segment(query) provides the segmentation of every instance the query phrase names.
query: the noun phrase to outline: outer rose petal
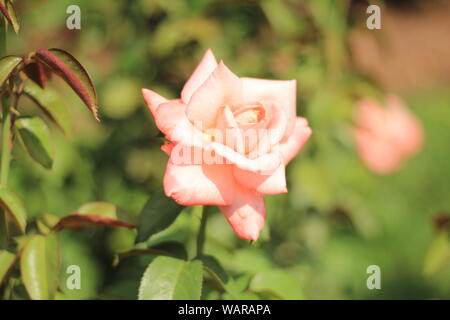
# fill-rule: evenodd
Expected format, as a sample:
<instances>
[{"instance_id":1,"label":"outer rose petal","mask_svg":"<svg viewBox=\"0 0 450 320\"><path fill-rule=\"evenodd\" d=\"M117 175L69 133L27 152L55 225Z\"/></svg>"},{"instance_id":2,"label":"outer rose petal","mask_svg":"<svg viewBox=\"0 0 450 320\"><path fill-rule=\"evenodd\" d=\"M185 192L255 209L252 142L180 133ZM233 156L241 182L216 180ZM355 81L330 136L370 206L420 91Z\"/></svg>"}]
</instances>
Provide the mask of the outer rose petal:
<instances>
[{"instance_id":1,"label":"outer rose petal","mask_svg":"<svg viewBox=\"0 0 450 320\"><path fill-rule=\"evenodd\" d=\"M288 137L287 140L282 143L280 143L279 147L285 166L297 155L311 135L312 131L308 124L307 119L300 117L296 117L294 130L291 136Z\"/></svg>"},{"instance_id":2,"label":"outer rose petal","mask_svg":"<svg viewBox=\"0 0 450 320\"><path fill-rule=\"evenodd\" d=\"M188 104L191 98L194 93L206 80L210 75L217 67L217 62L211 50L208 49L201 60L189 79L184 86L181 93L181 97L184 103Z\"/></svg>"},{"instance_id":3,"label":"outer rose petal","mask_svg":"<svg viewBox=\"0 0 450 320\"><path fill-rule=\"evenodd\" d=\"M187 121L185 113L186 107L184 104L177 102L167 102L160 105L157 109L154 115L155 121L158 128L165 134L169 136L176 126L183 122Z\"/></svg>"},{"instance_id":4,"label":"outer rose petal","mask_svg":"<svg viewBox=\"0 0 450 320\"><path fill-rule=\"evenodd\" d=\"M143 88L142 93L147 104L153 116L155 116L156 110L161 103L164 103L168 101L167 99L161 96L155 92L151 90Z\"/></svg>"},{"instance_id":5,"label":"outer rose petal","mask_svg":"<svg viewBox=\"0 0 450 320\"><path fill-rule=\"evenodd\" d=\"M225 216L227 220L237 235L241 238L248 240L256 241L258 239L260 231L263 228L266 214L265 211L265 206L263 196L243 187L237 185L235 192L235 197L233 203L228 206L221 206L219 207Z\"/></svg>"},{"instance_id":6,"label":"outer rose petal","mask_svg":"<svg viewBox=\"0 0 450 320\"><path fill-rule=\"evenodd\" d=\"M271 80L252 78L241 78L242 82L242 88L243 96L245 103L266 100L272 100L279 104L285 111L288 118L293 120L288 123L286 131L285 138L291 134L294 127L294 120L296 116L296 80Z\"/></svg>"},{"instance_id":7,"label":"outer rose petal","mask_svg":"<svg viewBox=\"0 0 450 320\"><path fill-rule=\"evenodd\" d=\"M194 145L199 146L203 145L203 134L187 119L185 111L186 109L186 105L178 101L168 101L170 102L163 103L158 107L154 116L157 127L165 134L168 139L174 142L189 146L193 146Z\"/></svg>"},{"instance_id":8,"label":"outer rose petal","mask_svg":"<svg viewBox=\"0 0 450 320\"><path fill-rule=\"evenodd\" d=\"M177 203L184 205L228 205L233 203L235 186L234 180L229 178L232 175L231 166L227 165L175 165L169 161L167 165L166 172L164 178L164 187L165 193L168 197L172 197Z\"/></svg>"},{"instance_id":9,"label":"outer rose petal","mask_svg":"<svg viewBox=\"0 0 450 320\"><path fill-rule=\"evenodd\" d=\"M245 187L255 191L262 194L275 194L286 193L287 191L285 173L285 167L282 163L273 174L269 175L258 174L240 169L237 167L233 167L233 173L236 180L239 184Z\"/></svg>"},{"instance_id":10,"label":"outer rose petal","mask_svg":"<svg viewBox=\"0 0 450 320\"><path fill-rule=\"evenodd\" d=\"M173 148L174 148L174 144L170 142L164 142L163 146L162 144L161 146L161 150L165 152L166 154L170 156L171 153Z\"/></svg>"},{"instance_id":11,"label":"outer rose petal","mask_svg":"<svg viewBox=\"0 0 450 320\"><path fill-rule=\"evenodd\" d=\"M200 120L203 127L202 130L213 127L215 123L219 109L223 106L226 105L232 106L240 102L242 97L242 89L241 80L226 67L222 60L214 71L192 96L189 102L186 112L189 119L196 125Z\"/></svg>"}]
</instances>

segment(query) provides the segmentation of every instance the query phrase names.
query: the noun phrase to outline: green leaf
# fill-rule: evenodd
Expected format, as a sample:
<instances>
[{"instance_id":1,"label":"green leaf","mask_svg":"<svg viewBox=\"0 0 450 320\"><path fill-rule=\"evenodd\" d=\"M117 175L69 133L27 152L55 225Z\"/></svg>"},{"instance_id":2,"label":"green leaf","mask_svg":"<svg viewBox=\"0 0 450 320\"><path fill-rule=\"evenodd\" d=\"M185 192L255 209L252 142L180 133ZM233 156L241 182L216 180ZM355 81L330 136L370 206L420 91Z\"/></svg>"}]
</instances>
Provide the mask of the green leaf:
<instances>
[{"instance_id":1,"label":"green leaf","mask_svg":"<svg viewBox=\"0 0 450 320\"><path fill-rule=\"evenodd\" d=\"M0 87L4 85L6 81L12 74L16 68L22 61L23 60L21 57L15 56L9 55L11 56L7 56L0 58Z\"/></svg>"},{"instance_id":2,"label":"green leaf","mask_svg":"<svg viewBox=\"0 0 450 320\"><path fill-rule=\"evenodd\" d=\"M47 267L48 273L49 295L52 300L55 296L59 284L61 265L60 244L59 237L58 233L52 232L46 236L46 249Z\"/></svg>"},{"instance_id":3,"label":"green leaf","mask_svg":"<svg viewBox=\"0 0 450 320\"><path fill-rule=\"evenodd\" d=\"M151 236L163 230L172 224L178 216L184 207L178 204L170 198L166 197L162 191L154 193L147 202L141 212L138 221L138 232L136 242L142 242L147 240Z\"/></svg>"},{"instance_id":4,"label":"green leaf","mask_svg":"<svg viewBox=\"0 0 450 320\"><path fill-rule=\"evenodd\" d=\"M200 260L190 261L185 261L174 258L161 256L152 261L147 268L141 280L139 291L139 300L196 300L200 299L202 283L202 264Z\"/></svg>"},{"instance_id":5,"label":"green leaf","mask_svg":"<svg viewBox=\"0 0 450 320\"><path fill-rule=\"evenodd\" d=\"M0 2L0 11L4 16L8 22L12 27L15 33L18 34L19 32L20 27L15 11L13 4L11 0L7 0L4 2Z\"/></svg>"},{"instance_id":6,"label":"green leaf","mask_svg":"<svg viewBox=\"0 0 450 320\"><path fill-rule=\"evenodd\" d=\"M12 219L18 227L21 232L25 234L26 222L26 211L24 206L22 202L18 196L14 193L8 189L4 187L0 187L0 205L4 211L8 213L8 214Z\"/></svg>"},{"instance_id":7,"label":"green leaf","mask_svg":"<svg viewBox=\"0 0 450 320\"><path fill-rule=\"evenodd\" d=\"M5 250L0 250L0 287L3 281L10 272L14 266L17 258L18 257L14 254Z\"/></svg>"},{"instance_id":8,"label":"green leaf","mask_svg":"<svg viewBox=\"0 0 450 320\"><path fill-rule=\"evenodd\" d=\"M50 132L46 124L40 118L28 117L21 117L15 121L15 125L20 137L20 139L24 148L31 157L45 168L50 169L53 163L52 156L53 158L53 144Z\"/></svg>"},{"instance_id":9,"label":"green leaf","mask_svg":"<svg viewBox=\"0 0 450 320\"><path fill-rule=\"evenodd\" d=\"M233 299L237 299L239 292L235 290L234 281L226 272L220 264L215 258L211 256L205 255L195 258L203 262L203 268L206 272L210 276L212 281L216 284L217 288L215 289L220 289L225 292Z\"/></svg>"},{"instance_id":10,"label":"green leaf","mask_svg":"<svg viewBox=\"0 0 450 320\"><path fill-rule=\"evenodd\" d=\"M47 50L37 50L34 57L39 62L43 63L64 80L78 95L92 113L97 120L99 120L98 115L98 109L97 96L92 82L88 74L81 64L69 53L61 49L54 48Z\"/></svg>"},{"instance_id":11,"label":"green leaf","mask_svg":"<svg viewBox=\"0 0 450 320\"><path fill-rule=\"evenodd\" d=\"M450 261L450 244L448 232L444 231L441 231L428 250L425 257L424 265L424 269L423 271L425 275L429 276L433 274L437 271L448 262Z\"/></svg>"},{"instance_id":12,"label":"green leaf","mask_svg":"<svg viewBox=\"0 0 450 320\"><path fill-rule=\"evenodd\" d=\"M21 256L20 266L22 278L29 296L34 300L45 300L54 298L58 284L60 268L60 262L59 241L56 233L52 233L47 236L37 235L32 236L25 246Z\"/></svg>"},{"instance_id":13,"label":"green leaf","mask_svg":"<svg viewBox=\"0 0 450 320\"><path fill-rule=\"evenodd\" d=\"M279 299L289 299L294 300L303 299L303 295L299 283L295 277L285 271L279 270L268 270L259 273L255 275L250 284L250 289L256 292L268 294L272 295Z\"/></svg>"},{"instance_id":14,"label":"green leaf","mask_svg":"<svg viewBox=\"0 0 450 320\"><path fill-rule=\"evenodd\" d=\"M24 88L24 92L32 101L36 103L41 110L49 117L51 121L55 123L67 136L71 136L72 132L72 125L69 112L64 103L56 92L50 88L43 89L33 82L31 81L26 81Z\"/></svg>"}]
</instances>

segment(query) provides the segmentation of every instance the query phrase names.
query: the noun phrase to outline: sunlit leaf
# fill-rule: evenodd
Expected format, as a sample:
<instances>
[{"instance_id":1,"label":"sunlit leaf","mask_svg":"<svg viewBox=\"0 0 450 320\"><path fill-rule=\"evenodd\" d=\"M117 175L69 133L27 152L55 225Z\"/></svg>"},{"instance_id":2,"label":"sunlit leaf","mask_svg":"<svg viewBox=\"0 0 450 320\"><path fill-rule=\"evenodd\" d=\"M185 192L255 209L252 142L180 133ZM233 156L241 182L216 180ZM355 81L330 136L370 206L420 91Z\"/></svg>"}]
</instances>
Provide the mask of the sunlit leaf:
<instances>
[{"instance_id":1,"label":"sunlit leaf","mask_svg":"<svg viewBox=\"0 0 450 320\"><path fill-rule=\"evenodd\" d=\"M20 198L14 193L8 189L4 187L0 187L0 205L5 212L7 212L22 233L25 233L26 223L27 217L25 208Z\"/></svg>"},{"instance_id":2,"label":"sunlit leaf","mask_svg":"<svg viewBox=\"0 0 450 320\"><path fill-rule=\"evenodd\" d=\"M46 237L46 251L48 276L49 292L49 296L53 299L56 293L58 286L59 282L61 265L60 244L59 235L54 232L50 232Z\"/></svg>"},{"instance_id":3,"label":"sunlit leaf","mask_svg":"<svg viewBox=\"0 0 450 320\"><path fill-rule=\"evenodd\" d=\"M11 76L13 72L16 68L22 61L23 59L20 57L9 55L11 56L7 56L0 58L0 87L4 85L7 79Z\"/></svg>"},{"instance_id":4,"label":"sunlit leaf","mask_svg":"<svg viewBox=\"0 0 450 320\"><path fill-rule=\"evenodd\" d=\"M53 163L52 156L53 158L53 141L49 130L46 124L40 118L30 117L20 117L15 122L15 126L18 131L20 139L27 153L37 162L47 169L51 168Z\"/></svg>"},{"instance_id":5,"label":"sunlit leaf","mask_svg":"<svg viewBox=\"0 0 450 320\"><path fill-rule=\"evenodd\" d=\"M59 241L56 233L52 233L47 236L37 235L32 236L25 246L22 252L20 266L22 278L30 298L34 300L43 300L52 299L56 293L59 277L60 262L59 251Z\"/></svg>"},{"instance_id":6,"label":"sunlit leaf","mask_svg":"<svg viewBox=\"0 0 450 320\"><path fill-rule=\"evenodd\" d=\"M64 80L77 94L86 105L98 121L98 109L97 96L92 82L88 74L82 65L69 53L61 49L54 48L47 50L40 50L36 51L34 58L43 63Z\"/></svg>"},{"instance_id":7,"label":"sunlit leaf","mask_svg":"<svg viewBox=\"0 0 450 320\"><path fill-rule=\"evenodd\" d=\"M169 198L161 191L154 193L147 202L142 210L138 220L138 232L136 242L142 242L147 240L150 236L163 230L172 224L178 216L184 207L178 204L173 199Z\"/></svg>"},{"instance_id":8,"label":"sunlit leaf","mask_svg":"<svg viewBox=\"0 0 450 320\"><path fill-rule=\"evenodd\" d=\"M11 271L11 270L14 266L17 258L17 255L14 254L5 250L0 250L0 286L6 277Z\"/></svg>"},{"instance_id":9,"label":"sunlit leaf","mask_svg":"<svg viewBox=\"0 0 450 320\"><path fill-rule=\"evenodd\" d=\"M150 263L141 280L139 291L139 300L196 300L200 299L202 284L202 264L200 260L190 261L184 261L179 259L168 257L158 257Z\"/></svg>"},{"instance_id":10,"label":"sunlit leaf","mask_svg":"<svg viewBox=\"0 0 450 320\"><path fill-rule=\"evenodd\" d=\"M36 225L41 233L45 234L49 234L54 226L59 222L59 217L49 214L50 213L45 213L37 218L36 221Z\"/></svg>"},{"instance_id":11,"label":"sunlit leaf","mask_svg":"<svg viewBox=\"0 0 450 320\"><path fill-rule=\"evenodd\" d=\"M66 135L71 136L72 132L72 125L69 112L63 101L55 91L48 87L43 89L33 82L27 81L24 87L24 93L39 106L42 111L48 116L50 120L56 124Z\"/></svg>"},{"instance_id":12,"label":"sunlit leaf","mask_svg":"<svg viewBox=\"0 0 450 320\"><path fill-rule=\"evenodd\" d=\"M291 275L285 271L279 270L268 270L259 273L255 275L250 284L250 289L256 292L268 294L273 296L279 299L302 299L303 297L299 282Z\"/></svg>"},{"instance_id":13,"label":"sunlit leaf","mask_svg":"<svg viewBox=\"0 0 450 320\"><path fill-rule=\"evenodd\" d=\"M7 0L4 2L0 2L0 11L6 19L11 26L16 34L19 33L20 25L17 18L13 4L11 0Z\"/></svg>"}]
</instances>

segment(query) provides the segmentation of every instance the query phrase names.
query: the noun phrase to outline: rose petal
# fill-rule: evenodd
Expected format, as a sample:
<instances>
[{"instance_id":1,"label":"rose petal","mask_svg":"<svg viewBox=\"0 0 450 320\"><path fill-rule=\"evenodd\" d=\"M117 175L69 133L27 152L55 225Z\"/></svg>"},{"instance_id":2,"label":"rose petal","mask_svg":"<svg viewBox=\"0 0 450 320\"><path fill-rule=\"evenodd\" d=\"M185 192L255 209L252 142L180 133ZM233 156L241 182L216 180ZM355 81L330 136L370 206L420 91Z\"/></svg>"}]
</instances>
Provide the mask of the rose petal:
<instances>
[{"instance_id":1,"label":"rose petal","mask_svg":"<svg viewBox=\"0 0 450 320\"><path fill-rule=\"evenodd\" d=\"M227 106L222 107L219 113L217 120L216 127L213 131L214 141L226 145L236 151L240 153L244 153L244 147L241 130L238 125L229 106L225 105Z\"/></svg>"},{"instance_id":2,"label":"rose petal","mask_svg":"<svg viewBox=\"0 0 450 320\"><path fill-rule=\"evenodd\" d=\"M402 150L405 156L415 153L420 149L423 144L423 129L421 124L417 118L412 114L400 99L392 95L387 98L387 103L389 115L389 122L393 137L392 139L396 146Z\"/></svg>"},{"instance_id":3,"label":"rose petal","mask_svg":"<svg viewBox=\"0 0 450 320\"><path fill-rule=\"evenodd\" d=\"M176 126L183 122L187 121L186 115L185 113L186 107L183 103L175 102L167 102L160 104L156 111L154 115L155 122L158 128L165 134L169 136Z\"/></svg>"},{"instance_id":4,"label":"rose petal","mask_svg":"<svg viewBox=\"0 0 450 320\"><path fill-rule=\"evenodd\" d=\"M402 162L401 149L396 148L394 144L389 143L385 140L375 136L369 131L362 129L355 129L355 139L358 152L366 166L375 173L382 174L387 174L397 170L400 166Z\"/></svg>"},{"instance_id":5,"label":"rose petal","mask_svg":"<svg viewBox=\"0 0 450 320\"><path fill-rule=\"evenodd\" d=\"M161 103L164 103L168 101L167 99L161 96L155 92L151 90L143 88L142 93L144 97L145 102L146 102L153 116L155 116L155 114L156 110Z\"/></svg>"},{"instance_id":6,"label":"rose petal","mask_svg":"<svg viewBox=\"0 0 450 320\"><path fill-rule=\"evenodd\" d=\"M167 196L172 198L178 203L185 205L228 205L232 203L234 198L235 183L231 177L232 173L232 169L230 165L176 165L169 161L167 165L166 172L164 178L164 189Z\"/></svg>"},{"instance_id":7,"label":"rose petal","mask_svg":"<svg viewBox=\"0 0 450 320\"><path fill-rule=\"evenodd\" d=\"M162 146L161 144L161 150L165 152L166 154L170 156L171 153L173 148L174 148L174 144L170 142L164 142Z\"/></svg>"},{"instance_id":8,"label":"rose petal","mask_svg":"<svg viewBox=\"0 0 450 320\"><path fill-rule=\"evenodd\" d=\"M255 241L258 239L260 231L263 228L266 214L265 211L265 206L263 196L243 187L237 185L235 192L234 200L232 204L227 206L219 206L220 209L235 232L240 238L248 240Z\"/></svg>"},{"instance_id":9,"label":"rose petal","mask_svg":"<svg viewBox=\"0 0 450 320\"><path fill-rule=\"evenodd\" d=\"M187 107L187 117L198 127L203 131L214 126L220 107L227 105L232 106L235 104L239 103L242 97L241 90L241 80L227 68L222 61L221 61L214 71L192 96Z\"/></svg>"},{"instance_id":10,"label":"rose petal","mask_svg":"<svg viewBox=\"0 0 450 320\"><path fill-rule=\"evenodd\" d=\"M265 154L259 157L254 159L250 159L245 156L222 144L214 142L204 146L204 150L213 150L218 156L223 157L225 163L233 164L242 169L253 172L263 174L272 174L278 167L281 162L280 156L278 152L270 153Z\"/></svg>"},{"instance_id":11,"label":"rose petal","mask_svg":"<svg viewBox=\"0 0 450 320\"><path fill-rule=\"evenodd\" d=\"M202 58L200 62L194 71L189 79L184 86L181 92L181 97L184 102L188 104L191 98L194 93L206 80L210 75L217 67L217 62L211 50L212 49L208 49Z\"/></svg>"},{"instance_id":12,"label":"rose petal","mask_svg":"<svg viewBox=\"0 0 450 320\"><path fill-rule=\"evenodd\" d=\"M284 161L285 166L297 155L311 135L312 131L308 124L307 120L301 117L297 117L295 123L294 131L290 137L284 142L280 143L279 148L281 156Z\"/></svg>"},{"instance_id":13,"label":"rose petal","mask_svg":"<svg viewBox=\"0 0 450 320\"><path fill-rule=\"evenodd\" d=\"M269 152L284 138L287 127L289 122L286 115L284 110L273 105L270 121L266 129L258 132L258 140L256 148L251 149L247 156L252 159Z\"/></svg>"},{"instance_id":14,"label":"rose petal","mask_svg":"<svg viewBox=\"0 0 450 320\"><path fill-rule=\"evenodd\" d=\"M203 134L187 119L185 111L186 111L186 105L180 102L168 101L170 102L163 103L158 107L154 116L156 125L166 136L168 140L188 146L195 146L193 145L202 146L203 144Z\"/></svg>"},{"instance_id":15,"label":"rose petal","mask_svg":"<svg viewBox=\"0 0 450 320\"><path fill-rule=\"evenodd\" d=\"M286 193L287 191L285 173L285 166L281 163L274 173L270 175L259 174L243 170L237 167L233 167L233 174L237 182L241 185L262 194L275 194Z\"/></svg>"},{"instance_id":16,"label":"rose petal","mask_svg":"<svg viewBox=\"0 0 450 320\"><path fill-rule=\"evenodd\" d=\"M241 78L242 82L242 91L244 102L248 103L257 101L268 100L272 100L279 104L280 107L284 109L288 118L288 124L285 137L289 136L292 132L294 125L294 120L296 116L296 80L271 80L252 78Z\"/></svg>"},{"instance_id":17,"label":"rose petal","mask_svg":"<svg viewBox=\"0 0 450 320\"><path fill-rule=\"evenodd\" d=\"M378 136L381 139L390 139L391 132L389 123L390 121L387 110L375 100L366 98L361 100L358 104L356 111L355 121L360 129L365 129L363 130L369 131L373 134Z\"/></svg>"}]
</instances>

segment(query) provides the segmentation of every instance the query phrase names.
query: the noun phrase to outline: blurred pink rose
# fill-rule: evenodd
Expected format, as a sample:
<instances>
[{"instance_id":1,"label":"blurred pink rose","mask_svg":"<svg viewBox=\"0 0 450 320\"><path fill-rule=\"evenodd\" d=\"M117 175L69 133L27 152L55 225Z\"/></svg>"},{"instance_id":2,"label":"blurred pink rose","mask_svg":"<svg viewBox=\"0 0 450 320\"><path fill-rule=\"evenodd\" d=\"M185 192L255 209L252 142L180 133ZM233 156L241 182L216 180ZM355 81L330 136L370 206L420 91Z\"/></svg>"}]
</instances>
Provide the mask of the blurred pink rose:
<instances>
[{"instance_id":1,"label":"blurred pink rose","mask_svg":"<svg viewBox=\"0 0 450 320\"><path fill-rule=\"evenodd\" d=\"M354 131L358 153L367 167L376 173L381 174L387 174L399 169L408 158L419 151L423 143L423 130L420 122L407 108L399 97L391 95L387 98L385 106L381 106L378 102L370 99L361 100L358 104L355 114L356 127Z\"/></svg>"},{"instance_id":2,"label":"blurred pink rose","mask_svg":"<svg viewBox=\"0 0 450 320\"><path fill-rule=\"evenodd\" d=\"M166 195L183 205L217 205L239 237L250 240L256 240L264 224L265 214L264 194L277 194L287 192L285 176L285 166L298 153L312 133L305 118L296 117L296 80L280 81L238 77L229 70L222 61L218 64L212 52L208 50L182 90L180 99L168 100L150 90L143 89L142 92L157 125L168 141L161 148L170 156L164 178L164 188Z\"/></svg>"}]
</instances>

